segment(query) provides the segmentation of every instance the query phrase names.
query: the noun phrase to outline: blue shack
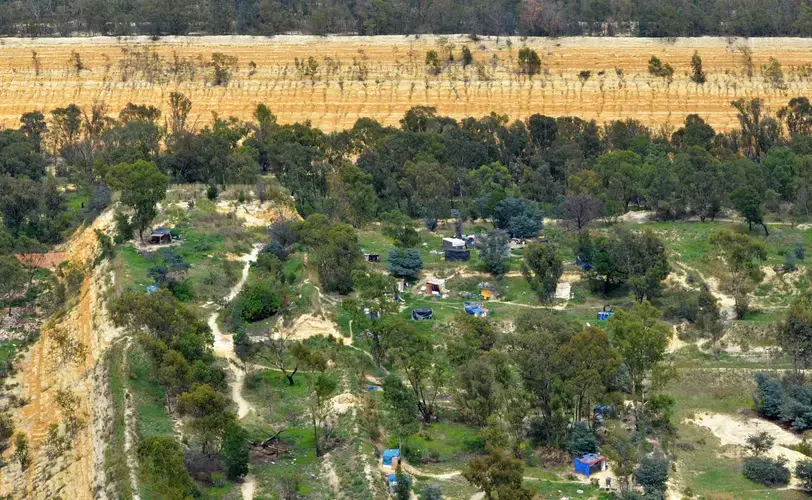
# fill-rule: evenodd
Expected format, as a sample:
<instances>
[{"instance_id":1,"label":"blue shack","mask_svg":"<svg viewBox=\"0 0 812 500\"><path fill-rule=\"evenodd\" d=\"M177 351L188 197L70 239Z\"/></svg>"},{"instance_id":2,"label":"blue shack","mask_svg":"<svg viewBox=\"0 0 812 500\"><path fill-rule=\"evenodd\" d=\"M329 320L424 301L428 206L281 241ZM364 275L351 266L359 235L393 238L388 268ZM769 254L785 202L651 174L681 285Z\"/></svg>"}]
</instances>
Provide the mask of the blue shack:
<instances>
[{"instance_id":1,"label":"blue shack","mask_svg":"<svg viewBox=\"0 0 812 500\"><path fill-rule=\"evenodd\" d=\"M483 317L487 316L488 312L481 302L464 302L464 309L467 314L477 317Z\"/></svg>"},{"instance_id":2,"label":"blue shack","mask_svg":"<svg viewBox=\"0 0 812 500\"><path fill-rule=\"evenodd\" d=\"M400 449L385 449L382 455L382 465L392 467L393 465L393 459L398 459L395 462L399 461L400 455Z\"/></svg>"},{"instance_id":3,"label":"blue shack","mask_svg":"<svg viewBox=\"0 0 812 500\"><path fill-rule=\"evenodd\" d=\"M574 458L574 466L576 473L582 474L588 477L593 473L602 471L606 469L606 462L605 457L594 453L588 453L579 458Z\"/></svg>"}]
</instances>

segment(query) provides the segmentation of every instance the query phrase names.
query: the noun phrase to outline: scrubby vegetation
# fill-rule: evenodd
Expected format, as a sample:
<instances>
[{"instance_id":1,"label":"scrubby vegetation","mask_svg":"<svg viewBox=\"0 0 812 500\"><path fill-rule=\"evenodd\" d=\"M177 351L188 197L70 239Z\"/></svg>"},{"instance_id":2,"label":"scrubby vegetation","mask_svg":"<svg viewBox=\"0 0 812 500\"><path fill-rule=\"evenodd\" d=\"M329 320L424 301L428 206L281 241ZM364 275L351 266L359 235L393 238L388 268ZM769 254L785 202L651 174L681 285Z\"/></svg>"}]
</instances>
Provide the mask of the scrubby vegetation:
<instances>
[{"instance_id":1,"label":"scrubby vegetation","mask_svg":"<svg viewBox=\"0 0 812 500\"><path fill-rule=\"evenodd\" d=\"M375 464L384 448L399 448L402 458L395 495L436 497L463 498L479 491L496 498L528 498L580 490L600 499L609 494L569 476L572 459L597 452L607 459L618 495L661 498L670 479L705 496L716 487L701 474L722 474L711 459L717 447L699 412L730 413L745 406L798 432L810 428L812 400L802 372L809 363L808 228L810 184L806 103L795 100L774 117L764 115L759 100L735 102L742 129L718 134L695 114L673 133L651 130L632 120L604 124L536 115L523 122L496 115L457 122L426 107L410 110L397 130L366 119L348 131L326 134L308 124L280 125L267 107L259 105L252 122L221 118L197 131L185 120L193 103L174 93L166 126L155 107L128 105L117 120L103 118L102 109L65 108L24 120L20 130L5 133L2 206L0 307L52 311L74 304L92 269L72 261L44 271L27 260L105 210L106 226L91 233L101 243L88 265L110 266L110 283L102 286L111 323L122 338L105 358L113 419L105 465L121 496L228 498L244 479L268 497L383 497L388 487ZM747 496L763 485L780 485L807 473L771 457L772 440L759 435L746 442L754 456L737 460L719 490ZM52 455L87 422L74 389L56 390L62 421L47 438ZM23 470L41 453L5 414L0 415L0 440ZM55 328L48 340L61 364L85 362L89 346ZM0 343L10 371L34 332ZM541 58L524 53L527 76L544 69ZM785 377L751 370L788 367ZM727 379L718 368L750 370ZM132 435L135 466L123 451Z\"/></svg>"},{"instance_id":2,"label":"scrubby vegetation","mask_svg":"<svg viewBox=\"0 0 812 500\"><path fill-rule=\"evenodd\" d=\"M535 0L482 2L453 1L421 4L395 1L365 2L361 3L338 1L323 3L312 0L299 0L288 2L263 2L252 0L234 5L189 0L171 7L140 1L125 5L98 5L88 8L82 4L55 5L50 3L7 2L0 11L0 33L7 35L66 35L90 32L100 34L123 36L135 34L156 35L182 35L190 33L272 35L287 32L303 32L321 35L329 33L360 33L365 35L468 32L475 43L478 34L499 35L604 35L625 34L659 37L717 35L748 36L809 35L812 28L812 13L807 3L802 1L781 2L773 1L753 3L741 1L727 2L716 0L699 5L685 1L664 5L637 0L622 4L586 3Z\"/></svg>"}]
</instances>

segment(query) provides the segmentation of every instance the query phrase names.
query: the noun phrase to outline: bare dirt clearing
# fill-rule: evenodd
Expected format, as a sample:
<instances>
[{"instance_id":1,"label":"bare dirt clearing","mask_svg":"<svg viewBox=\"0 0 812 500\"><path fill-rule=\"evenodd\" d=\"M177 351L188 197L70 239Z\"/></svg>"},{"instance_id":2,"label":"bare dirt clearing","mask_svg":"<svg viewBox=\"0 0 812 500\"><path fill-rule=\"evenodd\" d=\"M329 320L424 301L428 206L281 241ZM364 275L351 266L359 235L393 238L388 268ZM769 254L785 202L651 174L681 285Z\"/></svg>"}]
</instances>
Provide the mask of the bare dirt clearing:
<instances>
[{"instance_id":1,"label":"bare dirt clearing","mask_svg":"<svg viewBox=\"0 0 812 500\"><path fill-rule=\"evenodd\" d=\"M787 448L788 445L794 445L802 442L800 437L773 423L759 418L743 418L714 413L704 413L696 416L692 422L698 425L706 427L721 441L722 447L731 445L744 448L748 436L764 431L775 438L775 445L767 454L775 458L782 456L787 459L790 470L794 470L796 463L803 460L809 460L807 456L797 451ZM797 484L797 479L793 477L791 485Z\"/></svg>"},{"instance_id":2,"label":"bare dirt clearing","mask_svg":"<svg viewBox=\"0 0 812 500\"><path fill-rule=\"evenodd\" d=\"M483 38L475 42L463 35L440 37L277 36L272 38L236 36L208 37L165 37L155 42L146 37L99 37L60 39L0 39L0 126L17 126L21 114L36 109L46 111L73 103L85 107L100 100L115 114L129 102L159 105L165 113L169 93L180 90L194 102L190 122L199 126L212 122L212 111L249 120L257 104L266 103L284 124L308 120L324 131L350 128L359 117L372 117L387 125L397 125L406 110L417 105L429 105L454 118L486 115L494 111L518 120L536 112L554 116L572 115L600 121L635 118L654 126L680 124L686 114L699 113L720 131L739 126L729 102L738 98L762 97L774 112L794 96L809 95L812 85L808 69L812 61L812 39L788 38L683 38L674 40L637 38ZM439 75L430 74L425 64L426 50L453 51L458 61L462 44L471 47L475 62L464 69L460 63L443 67ZM517 73L518 48L525 45L537 50L543 61L543 73L531 79ZM227 87L212 85L211 55L215 52L238 58ZM676 70L672 81L650 76L646 65L653 54ZM772 56L782 64L785 79L780 85L765 80L760 71ZM701 55L708 80L703 86L689 80L690 60L695 50ZM311 56L318 67L314 71L304 64ZM79 55L83 69L77 69L72 53Z\"/></svg>"}]
</instances>

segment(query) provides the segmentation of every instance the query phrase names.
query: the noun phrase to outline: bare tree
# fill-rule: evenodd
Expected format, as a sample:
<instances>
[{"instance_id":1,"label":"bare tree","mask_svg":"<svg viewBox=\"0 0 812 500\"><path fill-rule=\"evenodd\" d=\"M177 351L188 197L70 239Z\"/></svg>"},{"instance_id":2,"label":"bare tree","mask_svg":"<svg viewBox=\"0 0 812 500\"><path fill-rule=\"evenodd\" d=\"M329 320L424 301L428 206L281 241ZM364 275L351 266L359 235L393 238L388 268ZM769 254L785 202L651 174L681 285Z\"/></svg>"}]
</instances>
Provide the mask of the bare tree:
<instances>
[{"instance_id":1,"label":"bare tree","mask_svg":"<svg viewBox=\"0 0 812 500\"><path fill-rule=\"evenodd\" d=\"M602 202L588 195L570 195L565 198L564 203L564 215L566 227L570 230L576 230L580 236L583 229L591 223L595 219L603 215L606 210Z\"/></svg>"},{"instance_id":2,"label":"bare tree","mask_svg":"<svg viewBox=\"0 0 812 500\"><path fill-rule=\"evenodd\" d=\"M191 100L183 94L179 92L171 92L169 99L170 110L169 115L169 128L171 135L177 137L187 131L187 122L189 114L191 110L192 104Z\"/></svg>"},{"instance_id":3,"label":"bare tree","mask_svg":"<svg viewBox=\"0 0 812 500\"><path fill-rule=\"evenodd\" d=\"M277 329L268 331L267 339L258 346L257 356L267 362L279 369L286 378L290 386L294 386L294 376L298 370L298 364L291 359L290 349L291 343L290 337L293 333L282 329ZM295 363L293 369L289 372L291 362Z\"/></svg>"}]
</instances>

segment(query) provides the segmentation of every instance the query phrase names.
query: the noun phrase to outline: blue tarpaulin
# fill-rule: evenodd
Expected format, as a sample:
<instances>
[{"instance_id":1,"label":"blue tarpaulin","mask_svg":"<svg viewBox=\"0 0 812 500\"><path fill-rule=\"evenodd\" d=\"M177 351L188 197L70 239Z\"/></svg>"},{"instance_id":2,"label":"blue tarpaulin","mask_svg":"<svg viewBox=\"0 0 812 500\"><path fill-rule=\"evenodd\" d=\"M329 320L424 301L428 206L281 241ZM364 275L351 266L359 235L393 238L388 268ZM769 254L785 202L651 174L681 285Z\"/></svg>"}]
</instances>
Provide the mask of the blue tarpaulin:
<instances>
[{"instance_id":1,"label":"blue tarpaulin","mask_svg":"<svg viewBox=\"0 0 812 500\"><path fill-rule=\"evenodd\" d=\"M574 459L574 467L576 472L590 477L591 473L603 470L605 458L597 454L590 453L582 456L582 457Z\"/></svg>"},{"instance_id":2,"label":"blue tarpaulin","mask_svg":"<svg viewBox=\"0 0 812 500\"><path fill-rule=\"evenodd\" d=\"M608 311L601 311L597 313L597 319L600 320L607 320L612 316L614 315L614 312Z\"/></svg>"},{"instance_id":3,"label":"blue tarpaulin","mask_svg":"<svg viewBox=\"0 0 812 500\"><path fill-rule=\"evenodd\" d=\"M400 457L400 449L387 449L383 451L382 460L382 464L386 466L392 466L392 459L396 457Z\"/></svg>"},{"instance_id":4,"label":"blue tarpaulin","mask_svg":"<svg viewBox=\"0 0 812 500\"><path fill-rule=\"evenodd\" d=\"M464 302L464 309L467 314L475 316L487 316L487 309L482 306L484 305L480 302Z\"/></svg>"}]
</instances>

